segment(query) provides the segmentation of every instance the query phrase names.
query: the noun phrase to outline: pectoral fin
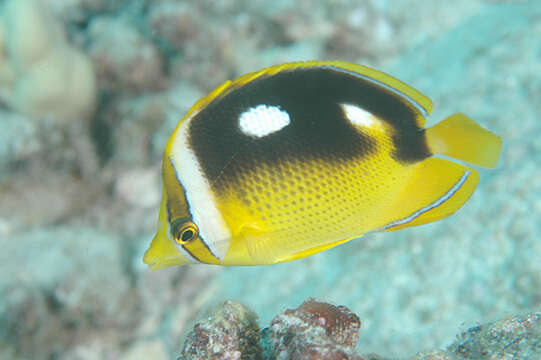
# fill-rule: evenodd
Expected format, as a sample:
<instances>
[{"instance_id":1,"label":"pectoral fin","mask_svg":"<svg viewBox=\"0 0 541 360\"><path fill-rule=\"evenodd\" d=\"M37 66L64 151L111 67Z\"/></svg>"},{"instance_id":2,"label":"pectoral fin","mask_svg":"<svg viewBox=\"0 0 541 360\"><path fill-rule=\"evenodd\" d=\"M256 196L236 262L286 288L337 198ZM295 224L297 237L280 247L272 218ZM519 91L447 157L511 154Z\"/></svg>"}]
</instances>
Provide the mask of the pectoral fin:
<instances>
[{"instance_id":1,"label":"pectoral fin","mask_svg":"<svg viewBox=\"0 0 541 360\"><path fill-rule=\"evenodd\" d=\"M320 242L315 242L300 244L284 234L278 234L277 232L269 233L264 233L260 228L247 226L243 231L243 235L248 252L254 264L261 265L273 264L295 260L310 256L341 244L359 236L356 236L336 241L329 242L329 240L322 237Z\"/></svg>"}]
</instances>

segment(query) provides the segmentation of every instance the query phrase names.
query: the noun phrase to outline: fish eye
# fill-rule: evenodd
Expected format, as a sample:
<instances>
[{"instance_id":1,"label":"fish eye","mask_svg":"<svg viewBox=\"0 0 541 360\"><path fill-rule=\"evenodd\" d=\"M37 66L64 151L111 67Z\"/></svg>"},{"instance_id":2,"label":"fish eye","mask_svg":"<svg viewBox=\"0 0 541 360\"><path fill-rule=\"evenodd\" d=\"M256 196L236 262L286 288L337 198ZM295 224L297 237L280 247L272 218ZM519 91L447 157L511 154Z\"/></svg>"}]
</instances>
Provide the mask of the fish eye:
<instances>
[{"instance_id":1,"label":"fish eye","mask_svg":"<svg viewBox=\"0 0 541 360\"><path fill-rule=\"evenodd\" d=\"M189 243L197 238L198 234L198 229L196 225L192 222L187 222L181 228L178 234L179 235L175 237L176 242L182 245Z\"/></svg>"}]
</instances>

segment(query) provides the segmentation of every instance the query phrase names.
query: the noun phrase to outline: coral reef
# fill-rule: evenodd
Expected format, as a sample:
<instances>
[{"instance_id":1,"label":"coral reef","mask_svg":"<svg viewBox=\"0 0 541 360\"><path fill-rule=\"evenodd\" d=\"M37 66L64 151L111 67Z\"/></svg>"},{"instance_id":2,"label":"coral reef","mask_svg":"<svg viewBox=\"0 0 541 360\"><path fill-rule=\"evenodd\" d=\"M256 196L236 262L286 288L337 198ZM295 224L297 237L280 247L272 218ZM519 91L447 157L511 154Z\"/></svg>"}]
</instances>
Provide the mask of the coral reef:
<instances>
[{"instance_id":1,"label":"coral reef","mask_svg":"<svg viewBox=\"0 0 541 360\"><path fill-rule=\"evenodd\" d=\"M324 360L391 360L375 354L360 355L355 351L361 325L360 319L347 308L309 299L296 309L287 310L274 318L269 327L258 332L257 316L242 304L229 301L223 303L205 320L196 324L193 329L187 336L179 359L217 359L229 360L233 359ZM401 356L400 359L421 360L482 360L511 358L516 359L535 359L541 357L541 312L523 316L518 316L471 328L459 335L457 340L445 350L430 350L421 352L412 357Z\"/></svg>"},{"instance_id":2,"label":"coral reef","mask_svg":"<svg viewBox=\"0 0 541 360\"><path fill-rule=\"evenodd\" d=\"M539 113L541 43L532 40L541 36L541 2L534 0L514 1L456 0L451 2L352 0L319 1L265 0L0 0L0 359L170 359L182 349L182 335L208 303L233 299L251 307L266 328L257 334L263 359L275 351L283 356L327 350L334 356L359 357L350 344L358 337L357 349L381 355L361 355L366 359L407 358L421 350L414 359L473 359L492 350L499 358L505 349L514 349L518 358L537 357L538 321L534 315L492 323L495 319L539 309L541 302L540 222L541 206L541 125ZM370 235L319 255L288 264L255 268L188 267L149 272L140 259L155 230L160 197L160 164L166 141L179 120L197 99L226 79L283 61L333 58L374 66L401 79L430 96L436 108L430 124L460 109L505 138L500 168L484 174L482 182L467 206L445 222L383 235ZM348 311L329 305L306 306L276 315L286 308L294 308L310 297L337 304L344 304L362 319L362 330L356 329ZM247 309L230 303L220 316L222 326L246 318ZM326 331L330 318L341 313L349 321L345 332ZM210 335L217 329L204 320L202 329ZM230 346L221 350L233 357L240 355ZM239 348L243 329L235 328ZM452 345L457 329L466 329ZM209 354L201 342L198 354Z\"/></svg>"}]
</instances>

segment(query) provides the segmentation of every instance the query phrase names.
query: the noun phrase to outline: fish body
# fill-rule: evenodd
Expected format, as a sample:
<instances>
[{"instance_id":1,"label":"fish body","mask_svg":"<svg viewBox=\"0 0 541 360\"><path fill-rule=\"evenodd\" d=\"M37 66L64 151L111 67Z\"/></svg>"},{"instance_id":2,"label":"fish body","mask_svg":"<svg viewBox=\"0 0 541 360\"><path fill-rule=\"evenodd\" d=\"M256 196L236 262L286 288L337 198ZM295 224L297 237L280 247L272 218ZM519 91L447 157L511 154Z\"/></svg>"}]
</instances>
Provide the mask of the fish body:
<instances>
[{"instance_id":1,"label":"fish body","mask_svg":"<svg viewBox=\"0 0 541 360\"><path fill-rule=\"evenodd\" d=\"M426 118L432 110L432 101L418 91L390 76L368 67L336 61L321 62L315 61L277 65L224 83L194 105L174 131L164 152L163 165L163 196L156 235L145 255L144 262L154 268L187 264L254 265L272 264L303 258L374 231L390 231L439 220L452 214L471 196L479 180L479 172L464 163L488 167L496 166L501 147L501 139L463 114L457 113L430 128L425 128Z\"/></svg>"}]
</instances>

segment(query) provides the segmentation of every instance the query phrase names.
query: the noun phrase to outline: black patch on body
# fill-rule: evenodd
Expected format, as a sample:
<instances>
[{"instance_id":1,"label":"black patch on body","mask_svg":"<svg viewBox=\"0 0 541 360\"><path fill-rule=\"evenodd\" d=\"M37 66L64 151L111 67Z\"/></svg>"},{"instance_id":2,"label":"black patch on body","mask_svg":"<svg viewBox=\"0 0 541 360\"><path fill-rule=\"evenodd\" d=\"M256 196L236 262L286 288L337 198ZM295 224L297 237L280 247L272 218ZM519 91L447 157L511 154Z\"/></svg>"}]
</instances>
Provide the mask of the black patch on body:
<instances>
[{"instance_id":1,"label":"black patch on body","mask_svg":"<svg viewBox=\"0 0 541 360\"><path fill-rule=\"evenodd\" d=\"M345 118L340 104L354 104L387 122L394 128L393 140L396 150L393 156L398 161L410 163L422 160L431 155L426 142L424 132L415 122L416 113L406 100L378 85L347 72L329 67L315 67L289 70L270 76L265 75L214 100L195 116L189 130L189 142L205 174L216 190L241 178L246 171L264 163L273 167L285 160L297 159L301 161L316 159L331 161L348 161L366 157L377 150L375 141L359 131ZM241 113L259 105L276 106L289 114L291 123L279 131L260 138L247 135L239 129L239 120Z\"/></svg>"}]
</instances>

